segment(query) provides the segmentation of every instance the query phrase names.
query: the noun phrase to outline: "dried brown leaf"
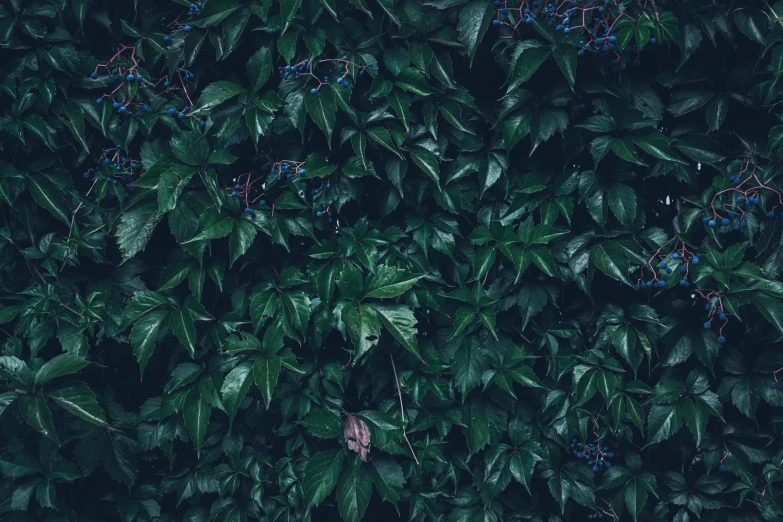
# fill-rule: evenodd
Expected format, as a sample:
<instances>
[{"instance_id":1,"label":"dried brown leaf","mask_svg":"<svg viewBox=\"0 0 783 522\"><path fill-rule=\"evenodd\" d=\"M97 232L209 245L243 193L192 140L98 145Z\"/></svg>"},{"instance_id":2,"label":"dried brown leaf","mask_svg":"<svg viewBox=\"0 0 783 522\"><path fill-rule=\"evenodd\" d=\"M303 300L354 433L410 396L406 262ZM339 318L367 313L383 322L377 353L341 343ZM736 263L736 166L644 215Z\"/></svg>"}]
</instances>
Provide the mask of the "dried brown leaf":
<instances>
[{"instance_id":1,"label":"dried brown leaf","mask_svg":"<svg viewBox=\"0 0 783 522\"><path fill-rule=\"evenodd\" d=\"M346 413L343 417L343 428L344 426L343 436L349 449L357 453L363 461L367 462L367 454L370 441L370 432L365 422L359 418Z\"/></svg>"}]
</instances>

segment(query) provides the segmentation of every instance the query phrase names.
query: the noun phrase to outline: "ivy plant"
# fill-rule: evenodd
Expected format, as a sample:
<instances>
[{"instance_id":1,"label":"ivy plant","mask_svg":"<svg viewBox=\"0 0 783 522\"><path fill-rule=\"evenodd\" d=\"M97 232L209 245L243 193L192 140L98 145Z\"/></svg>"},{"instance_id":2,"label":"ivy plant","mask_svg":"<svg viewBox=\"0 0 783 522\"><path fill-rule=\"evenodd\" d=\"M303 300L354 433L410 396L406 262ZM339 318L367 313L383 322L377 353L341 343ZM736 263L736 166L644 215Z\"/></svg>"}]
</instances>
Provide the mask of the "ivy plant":
<instances>
[{"instance_id":1,"label":"ivy plant","mask_svg":"<svg viewBox=\"0 0 783 522\"><path fill-rule=\"evenodd\" d=\"M178 0L8 0L0 7L0 519L10 521L235 522L256 521L560 522L594 519L616 522L769 522L783 520L783 445L778 384L783 370L783 94L783 2L747 0Z\"/></svg>"}]
</instances>

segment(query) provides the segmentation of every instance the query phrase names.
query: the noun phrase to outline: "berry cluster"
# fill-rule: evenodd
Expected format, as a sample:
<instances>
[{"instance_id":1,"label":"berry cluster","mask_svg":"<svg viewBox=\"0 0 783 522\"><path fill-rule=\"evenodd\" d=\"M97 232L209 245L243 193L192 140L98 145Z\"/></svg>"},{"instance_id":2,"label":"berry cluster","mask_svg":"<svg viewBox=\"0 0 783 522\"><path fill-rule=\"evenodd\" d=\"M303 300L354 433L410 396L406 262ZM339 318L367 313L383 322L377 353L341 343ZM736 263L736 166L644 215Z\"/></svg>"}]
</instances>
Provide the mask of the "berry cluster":
<instances>
[{"instance_id":1,"label":"berry cluster","mask_svg":"<svg viewBox=\"0 0 783 522\"><path fill-rule=\"evenodd\" d=\"M722 473L726 472L727 471L727 467L724 463L725 461L728 457L730 453L728 449L724 443L724 448L726 452L722 459L721 459L719 463L718 470Z\"/></svg>"},{"instance_id":2,"label":"berry cluster","mask_svg":"<svg viewBox=\"0 0 783 522\"><path fill-rule=\"evenodd\" d=\"M232 180L233 186L226 188L226 195L238 198L245 204L244 213L255 214L253 206L257 204L261 206L266 205L266 185L264 181L265 175L273 175L273 181L281 181L283 176L288 180L295 181L306 176L307 171L304 167L305 161L282 160L278 161L268 161L260 166L261 174L254 176L253 172L242 174ZM272 213L274 216L274 203L272 203ZM257 158L250 160L255 163Z\"/></svg>"},{"instance_id":3,"label":"berry cluster","mask_svg":"<svg viewBox=\"0 0 783 522\"><path fill-rule=\"evenodd\" d=\"M147 99L157 98L164 95L171 95L184 104L183 109L169 108L168 113L180 119L187 117L197 118L201 127L206 126L207 116L196 117L188 112L193 105L188 89L194 85L191 81L194 77L193 73L183 68L176 68L176 77L170 80L167 75L157 80L146 78L142 75L135 57L136 47L121 46L119 51L105 64L99 64L89 76L96 81L99 77L99 71L102 67L108 71L107 85L118 84L110 93L104 94L95 101L103 105L105 98L109 98L118 113L125 116L133 116L135 111L139 110L144 113L149 111L150 107L139 99L141 92L145 92ZM125 61L125 53L129 53L130 62ZM159 86L163 88L158 93L154 92Z\"/></svg>"},{"instance_id":4,"label":"berry cluster","mask_svg":"<svg viewBox=\"0 0 783 522\"><path fill-rule=\"evenodd\" d=\"M173 37L176 37L177 34L185 34L185 35L191 31L192 26L180 20L186 16L188 20L200 14L203 5L201 1L195 4L191 3L187 12L180 15L173 21L169 22L165 16L161 18L161 23L165 24L170 32L164 36L164 41L171 42ZM179 42L180 47L184 46L184 42Z\"/></svg>"},{"instance_id":5,"label":"berry cluster","mask_svg":"<svg viewBox=\"0 0 783 522\"><path fill-rule=\"evenodd\" d=\"M233 186L226 189L226 194L232 197L240 198L245 205L244 212L250 214L255 214L255 210L253 209L253 205L266 206L266 200L262 198L267 197L263 189L258 189L256 184L263 181L260 177L253 179L252 173L246 173L232 179ZM274 213L274 204L272 207Z\"/></svg>"},{"instance_id":6,"label":"berry cluster","mask_svg":"<svg viewBox=\"0 0 783 522\"><path fill-rule=\"evenodd\" d=\"M619 446L615 443L612 444L613 451L600 439L595 443L579 443L575 437L570 445L573 454L579 459L585 459L594 472L598 472L602 469L609 469L612 465L610 459L616 456L620 456L620 452L616 450Z\"/></svg>"},{"instance_id":7,"label":"berry cluster","mask_svg":"<svg viewBox=\"0 0 783 522\"><path fill-rule=\"evenodd\" d=\"M314 64L312 62L304 61L296 64L278 67L278 73L281 79L293 79L297 80L303 77L313 77L319 84L310 90L311 94L321 96L320 89L325 85L331 85L329 76L324 76L322 81L317 75L313 73ZM364 75L366 69L374 67L374 63L369 63L365 66L361 66L355 63L341 59L325 59L317 62L317 64L328 63L341 63L343 66L342 74L336 78L336 84L346 88L350 87L350 82L348 78L350 65L359 68L358 75Z\"/></svg>"},{"instance_id":8,"label":"berry cluster","mask_svg":"<svg viewBox=\"0 0 783 522\"><path fill-rule=\"evenodd\" d=\"M640 269L641 276L636 284L636 288L640 289L644 287L658 287L663 288L667 286L667 282L662 277L673 273L675 268L680 275L679 285L685 287L689 287L690 283L688 279L691 264L696 265L700 264L700 254L691 252L682 240L675 237L665 243L657 250L653 254L646 264ZM667 254L661 254L662 250L673 241L676 240L674 248ZM645 267L649 269L652 273L652 279L645 282Z\"/></svg>"},{"instance_id":9,"label":"berry cluster","mask_svg":"<svg viewBox=\"0 0 783 522\"><path fill-rule=\"evenodd\" d=\"M641 63L639 57L641 49L635 45L628 45L619 53L617 49L617 36L622 28L631 28L636 25L636 19L631 16L614 1L610 0L580 1L560 1L556 3L522 0L518 7L509 7L509 0L494 0L497 11L493 24L500 28L508 27L512 30L500 38L511 38L522 25L529 25L546 22L547 26L554 26L555 31L564 34L564 39L568 39L578 32L585 35L586 39L580 40L577 55L582 56L588 51L594 51L601 55L613 55L611 62L612 72L620 72L627 62L634 67L639 67ZM657 44L656 37L648 39L649 44Z\"/></svg>"},{"instance_id":10,"label":"berry cluster","mask_svg":"<svg viewBox=\"0 0 783 522\"><path fill-rule=\"evenodd\" d=\"M101 95L95 102L100 105L104 103L105 98L109 98L114 108L120 115L133 116L134 111L130 109L137 108L143 112L147 112L149 108L146 104L135 102L136 93L145 86L145 79L140 70L135 56L136 48L122 45L117 53L106 64L98 64L90 75L91 80L97 80L100 76L99 71L105 68L108 78L106 83L110 86L117 85L110 93ZM126 51L130 51L130 64L126 65L123 55ZM117 101L114 96L121 93L121 100Z\"/></svg>"},{"instance_id":11,"label":"berry cluster","mask_svg":"<svg viewBox=\"0 0 783 522\"><path fill-rule=\"evenodd\" d=\"M127 152L123 152L121 145L117 143L116 147L104 149L98 158L96 167L89 169L83 173L83 177L87 179L94 178L94 183L87 193L89 197L97 183L102 180L106 183L106 190L99 186L98 198L105 194L110 198L115 196L115 192L120 193L115 187L122 188L122 195L127 198L134 189L132 184L142 172L141 161L130 157ZM112 190L107 189L112 186Z\"/></svg>"},{"instance_id":12,"label":"berry cluster","mask_svg":"<svg viewBox=\"0 0 783 522\"><path fill-rule=\"evenodd\" d=\"M719 333L718 342L723 345L726 341L726 337L722 333L728 321L728 316L723 306L723 297L721 292L715 291L709 291L695 290L696 294L706 301L705 309L708 313L707 319L703 324L703 328L707 329L711 329L714 321L717 322L718 320L722 322L718 332ZM697 303L694 300L694 305Z\"/></svg>"},{"instance_id":13,"label":"berry cluster","mask_svg":"<svg viewBox=\"0 0 783 522\"><path fill-rule=\"evenodd\" d=\"M783 367L773 373L773 379L775 380L769 382L770 394L769 405L775 407L779 401L783 404L783 394L778 388L778 379L777 374L783 370Z\"/></svg>"},{"instance_id":14,"label":"berry cluster","mask_svg":"<svg viewBox=\"0 0 783 522\"><path fill-rule=\"evenodd\" d=\"M703 223L712 229L720 225L724 227L731 226L736 231L747 226L746 214L756 208L761 208L768 218L775 218L775 210L783 206L783 198L780 192L766 185L760 181L758 174L765 171L759 167L751 164L749 159L743 161L738 173L728 178L735 186L716 193L710 204L710 210L702 219ZM719 210L714 206L719 199ZM768 198L765 194L770 194L773 198Z\"/></svg>"}]
</instances>

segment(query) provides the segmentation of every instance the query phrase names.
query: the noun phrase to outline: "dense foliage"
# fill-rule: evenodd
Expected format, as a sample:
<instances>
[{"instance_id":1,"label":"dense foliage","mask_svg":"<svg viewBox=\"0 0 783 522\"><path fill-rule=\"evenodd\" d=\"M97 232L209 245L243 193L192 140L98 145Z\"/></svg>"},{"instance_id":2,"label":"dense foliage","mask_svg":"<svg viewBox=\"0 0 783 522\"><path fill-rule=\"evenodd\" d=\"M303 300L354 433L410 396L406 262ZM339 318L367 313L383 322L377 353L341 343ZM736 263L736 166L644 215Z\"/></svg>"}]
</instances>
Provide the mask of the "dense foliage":
<instances>
[{"instance_id":1,"label":"dense foliage","mask_svg":"<svg viewBox=\"0 0 783 522\"><path fill-rule=\"evenodd\" d=\"M384 520L469 522L536 521L754 522L783 520L780 370L783 366L782 124L783 2L744 0L521 1L452 0L5 0L0 7L0 519L11 521L205 521Z\"/></svg>"}]
</instances>

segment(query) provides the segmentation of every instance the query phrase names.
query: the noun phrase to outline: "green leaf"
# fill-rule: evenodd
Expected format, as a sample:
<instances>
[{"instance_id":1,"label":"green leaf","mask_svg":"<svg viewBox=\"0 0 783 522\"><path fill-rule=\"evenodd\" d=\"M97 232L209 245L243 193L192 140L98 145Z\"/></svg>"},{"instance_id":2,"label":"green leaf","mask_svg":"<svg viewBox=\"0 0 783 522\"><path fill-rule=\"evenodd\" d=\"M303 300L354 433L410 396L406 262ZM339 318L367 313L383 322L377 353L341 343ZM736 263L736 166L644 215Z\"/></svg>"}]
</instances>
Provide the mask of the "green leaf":
<instances>
[{"instance_id":1,"label":"green leaf","mask_svg":"<svg viewBox=\"0 0 783 522\"><path fill-rule=\"evenodd\" d=\"M624 499L630 513L634 521L636 521L641 513L647 501L648 494L645 488L639 483L639 479L635 478L628 481L624 491Z\"/></svg>"},{"instance_id":2,"label":"green leaf","mask_svg":"<svg viewBox=\"0 0 783 522\"><path fill-rule=\"evenodd\" d=\"M29 189L36 203L47 210L55 217L67 225L70 225L70 213L67 208L63 195L62 190L56 185L45 175L40 174L38 175L29 175L26 177Z\"/></svg>"},{"instance_id":3,"label":"green leaf","mask_svg":"<svg viewBox=\"0 0 783 522\"><path fill-rule=\"evenodd\" d=\"M494 12L492 4L481 0L475 0L459 10L459 22L457 26L460 41L467 51L471 66L478 47L490 24Z\"/></svg>"},{"instance_id":4,"label":"green leaf","mask_svg":"<svg viewBox=\"0 0 783 522\"><path fill-rule=\"evenodd\" d=\"M517 44L511 58L511 64L507 81L508 85L506 95L510 94L522 84L528 81L551 55L551 52L549 48L537 40L525 40Z\"/></svg>"},{"instance_id":5,"label":"green leaf","mask_svg":"<svg viewBox=\"0 0 783 522\"><path fill-rule=\"evenodd\" d=\"M636 196L632 188L623 183L614 183L609 188L607 193L608 197L609 208L618 220L628 229L632 229L636 217L637 207Z\"/></svg>"},{"instance_id":6,"label":"green leaf","mask_svg":"<svg viewBox=\"0 0 783 522\"><path fill-rule=\"evenodd\" d=\"M35 376L35 385L38 386L58 377L73 374L86 367L91 363L83 357L67 354L60 354L47 362L39 369Z\"/></svg>"},{"instance_id":7,"label":"green leaf","mask_svg":"<svg viewBox=\"0 0 783 522\"><path fill-rule=\"evenodd\" d=\"M348 304L342 308L342 319L351 341L354 346L356 351L354 358L357 362L360 357L378 343L378 339L380 335L381 325L377 312L368 305L355 303L356 304Z\"/></svg>"},{"instance_id":8,"label":"green leaf","mask_svg":"<svg viewBox=\"0 0 783 522\"><path fill-rule=\"evenodd\" d=\"M281 358L275 354L268 357L259 357L253 366L253 375L256 383L261 391L267 410L271 402L275 387L279 378L281 367Z\"/></svg>"},{"instance_id":9,"label":"green leaf","mask_svg":"<svg viewBox=\"0 0 783 522\"><path fill-rule=\"evenodd\" d=\"M484 448L490 441L489 420L487 416L487 411L482 401L475 399L464 406L463 417L465 424L464 432L468 443L469 455L472 455Z\"/></svg>"},{"instance_id":10,"label":"green leaf","mask_svg":"<svg viewBox=\"0 0 783 522\"><path fill-rule=\"evenodd\" d=\"M327 143L331 146L331 141L335 120L336 107L334 95L331 89L322 89L320 92L321 96L307 94L304 99L307 112L315 123L323 132L327 139Z\"/></svg>"},{"instance_id":11,"label":"green leaf","mask_svg":"<svg viewBox=\"0 0 783 522\"><path fill-rule=\"evenodd\" d=\"M375 298L391 298L399 296L403 294L415 285L425 275L418 275L387 265L379 265L374 273L369 276L364 286L364 296Z\"/></svg>"},{"instance_id":12,"label":"green leaf","mask_svg":"<svg viewBox=\"0 0 783 522\"><path fill-rule=\"evenodd\" d=\"M293 20L297 13L301 4L301 0L280 0L280 10L282 21L282 33L285 33L290 24Z\"/></svg>"},{"instance_id":13,"label":"green leaf","mask_svg":"<svg viewBox=\"0 0 783 522\"><path fill-rule=\"evenodd\" d=\"M655 405L651 408L648 420L648 429L649 437L647 445L654 444L666 440L676 433L680 428L683 420L681 415L679 406L672 404L666 405Z\"/></svg>"},{"instance_id":14,"label":"green leaf","mask_svg":"<svg viewBox=\"0 0 783 522\"><path fill-rule=\"evenodd\" d=\"M302 484L302 490L308 510L313 507L318 506L331 492L337 484L338 478L342 469L345 456L344 452L340 449L333 449L317 453L310 458L304 470Z\"/></svg>"},{"instance_id":15,"label":"green leaf","mask_svg":"<svg viewBox=\"0 0 783 522\"><path fill-rule=\"evenodd\" d=\"M155 342L161 325L168 316L169 312L164 310L153 310L140 318L134 325L131 331L130 336L131 344L133 348L133 352L140 366L140 374L143 375L146 366L153 352L155 346Z\"/></svg>"},{"instance_id":16,"label":"green leaf","mask_svg":"<svg viewBox=\"0 0 783 522\"><path fill-rule=\"evenodd\" d=\"M123 262L126 262L140 252L144 250L151 237L159 219L157 203L147 203L147 204L135 207L123 213L120 218L116 233L117 241L122 254Z\"/></svg>"},{"instance_id":17,"label":"green leaf","mask_svg":"<svg viewBox=\"0 0 783 522\"><path fill-rule=\"evenodd\" d=\"M91 423L104 427L109 427L104 414L103 410L98 403L96 396L86 384L76 381L70 381L68 384L51 389L46 389L46 396L63 408L73 414Z\"/></svg>"},{"instance_id":18,"label":"green leaf","mask_svg":"<svg viewBox=\"0 0 783 522\"><path fill-rule=\"evenodd\" d=\"M756 293L753 300L760 313L783 335L783 304L781 304L780 300L762 293Z\"/></svg>"},{"instance_id":19,"label":"green leaf","mask_svg":"<svg viewBox=\"0 0 783 522\"><path fill-rule=\"evenodd\" d=\"M229 418L229 430L232 425L241 403L253 382L253 377L252 373L253 365L252 361L244 361L237 366L226 376L220 391L222 400Z\"/></svg>"},{"instance_id":20,"label":"green leaf","mask_svg":"<svg viewBox=\"0 0 783 522\"><path fill-rule=\"evenodd\" d=\"M235 218L226 217L211 225L201 232L189 240L182 243L182 244L186 244L198 241L217 239L224 237L230 234L234 228Z\"/></svg>"},{"instance_id":21,"label":"green leaf","mask_svg":"<svg viewBox=\"0 0 783 522\"><path fill-rule=\"evenodd\" d=\"M370 470L375 487L383 500L391 503L396 507L401 497L405 481L402 468L397 462L388 459L374 458L371 461L372 466Z\"/></svg>"},{"instance_id":22,"label":"green leaf","mask_svg":"<svg viewBox=\"0 0 783 522\"><path fill-rule=\"evenodd\" d=\"M325 408L320 408L313 411L304 419L296 423L306 428L311 435L324 439L339 439L343 433L343 428L340 416Z\"/></svg>"},{"instance_id":23,"label":"green leaf","mask_svg":"<svg viewBox=\"0 0 783 522\"><path fill-rule=\"evenodd\" d=\"M377 313L377 317L383 325L403 347L418 358L423 361L418 349L417 342L417 330L415 327L417 322L411 309L403 305L386 305L374 304L373 307Z\"/></svg>"},{"instance_id":24,"label":"green leaf","mask_svg":"<svg viewBox=\"0 0 783 522\"><path fill-rule=\"evenodd\" d=\"M186 309L172 311L170 315L170 325L173 332L182 344L188 351L192 359L194 357L196 342L196 331L193 319L190 312Z\"/></svg>"},{"instance_id":25,"label":"green leaf","mask_svg":"<svg viewBox=\"0 0 783 522\"><path fill-rule=\"evenodd\" d=\"M192 388L188 394L184 404L183 411L185 425L196 449L197 456L200 456L202 446L206 433L210 418L212 406L203 399L198 388Z\"/></svg>"},{"instance_id":26,"label":"green leaf","mask_svg":"<svg viewBox=\"0 0 783 522\"><path fill-rule=\"evenodd\" d=\"M618 244L613 241L606 241L592 247L590 251L590 258L594 265L602 272L608 276L627 285L633 286L627 276L628 272L628 262L625 253Z\"/></svg>"},{"instance_id":27,"label":"green leaf","mask_svg":"<svg viewBox=\"0 0 783 522\"><path fill-rule=\"evenodd\" d=\"M407 68L400 73L395 80L395 86L398 88L416 95L423 96L427 96L433 94L438 91L433 89L427 84L425 76L417 69L413 68Z\"/></svg>"},{"instance_id":28,"label":"green leaf","mask_svg":"<svg viewBox=\"0 0 783 522\"><path fill-rule=\"evenodd\" d=\"M338 481L336 494L339 512L343 520L347 522L359 522L367 510L372 492L372 481L370 473L362 464L360 459L354 457L349 460L348 465L344 467Z\"/></svg>"},{"instance_id":29,"label":"green leaf","mask_svg":"<svg viewBox=\"0 0 783 522\"><path fill-rule=\"evenodd\" d=\"M204 88L193 110L193 114L204 114L209 112L221 104L238 95L247 92L242 87L234 83L226 81L219 81L211 84Z\"/></svg>"},{"instance_id":30,"label":"green leaf","mask_svg":"<svg viewBox=\"0 0 783 522\"><path fill-rule=\"evenodd\" d=\"M571 48L566 48L553 53L554 58L560 69L566 78L571 89L573 92L576 79L577 60L577 56Z\"/></svg>"},{"instance_id":31,"label":"green leaf","mask_svg":"<svg viewBox=\"0 0 783 522\"><path fill-rule=\"evenodd\" d=\"M57 438L51 412L47 404L43 393L39 393L35 395L23 395L19 400L19 409L20 413L24 419L34 430L51 439L57 441Z\"/></svg>"},{"instance_id":32,"label":"green leaf","mask_svg":"<svg viewBox=\"0 0 783 522\"><path fill-rule=\"evenodd\" d=\"M509 467L511 474L515 480L524 486L526 490L530 493L530 480L534 471L537 462L542 459L532 451L532 445L525 444L524 448L519 448L510 458Z\"/></svg>"},{"instance_id":33,"label":"green leaf","mask_svg":"<svg viewBox=\"0 0 783 522\"><path fill-rule=\"evenodd\" d=\"M427 150L421 147L413 147L410 152L411 160L420 168L434 181L437 188L440 192L440 173L438 161L434 154Z\"/></svg>"},{"instance_id":34,"label":"green leaf","mask_svg":"<svg viewBox=\"0 0 783 522\"><path fill-rule=\"evenodd\" d=\"M246 65L246 74L251 83L251 92L255 93L263 86L268 79L271 72L271 59L270 52L268 47L262 47L250 58Z\"/></svg>"}]
</instances>

